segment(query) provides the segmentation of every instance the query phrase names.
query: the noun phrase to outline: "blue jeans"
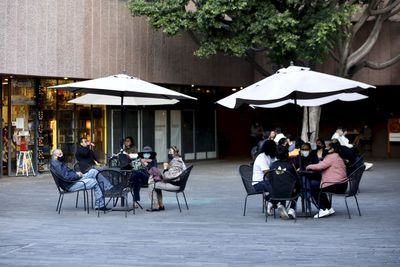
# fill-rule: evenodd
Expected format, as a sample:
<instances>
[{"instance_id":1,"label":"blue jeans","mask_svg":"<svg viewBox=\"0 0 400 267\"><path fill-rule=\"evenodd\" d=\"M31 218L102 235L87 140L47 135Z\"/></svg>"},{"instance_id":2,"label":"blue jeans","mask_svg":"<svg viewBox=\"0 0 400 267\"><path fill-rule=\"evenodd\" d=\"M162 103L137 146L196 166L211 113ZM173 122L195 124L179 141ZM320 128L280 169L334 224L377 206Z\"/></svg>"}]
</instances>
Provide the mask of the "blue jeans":
<instances>
[{"instance_id":1,"label":"blue jeans","mask_svg":"<svg viewBox=\"0 0 400 267\"><path fill-rule=\"evenodd\" d=\"M69 188L70 193L71 192L79 190L84 189L84 184L86 187L86 189L94 189L95 197L96 198L95 203L96 208L100 208L104 206L103 194L97 182L96 177L98 170L94 169L90 169L87 173L83 174L82 178L77 181L82 181L74 184ZM108 180L103 176L99 174L99 181L103 182L106 190L110 189L112 186Z\"/></svg>"},{"instance_id":2,"label":"blue jeans","mask_svg":"<svg viewBox=\"0 0 400 267\"><path fill-rule=\"evenodd\" d=\"M258 192L270 192L271 190L271 186L269 182L265 180L263 181L261 181L256 184L253 185L253 186L257 193ZM269 196L266 196L267 200L269 200Z\"/></svg>"}]
</instances>

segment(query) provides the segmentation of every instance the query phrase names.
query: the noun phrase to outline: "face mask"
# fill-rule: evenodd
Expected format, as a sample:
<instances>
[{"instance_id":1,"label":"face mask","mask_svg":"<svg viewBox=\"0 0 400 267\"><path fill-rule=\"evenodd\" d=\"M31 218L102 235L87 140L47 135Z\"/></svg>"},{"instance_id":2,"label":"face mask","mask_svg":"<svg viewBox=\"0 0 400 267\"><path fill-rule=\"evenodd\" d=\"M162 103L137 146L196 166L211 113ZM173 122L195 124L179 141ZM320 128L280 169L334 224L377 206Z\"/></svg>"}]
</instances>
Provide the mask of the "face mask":
<instances>
[{"instance_id":1,"label":"face mask","mask_svg":"<svg viewBox=\"0 0 400 267\"><path fill-rule=\"evenodd\" d=\"M151 155L150 153L144 153L143 156L143 158L148 159L152 156Z\"/></svg>"},{"instance_id":2,"label":"face mask","mask_svg":"<svg viewBox=\"0 0 400 267\"><path fill-rule=\"evenodd\" d=\"M168 154L168 158L170 161L174 158L173 154Z\"/></svg>"},{"instance_id":3,"label":"face mask","mask_svg":"<svg viewBox=\"0 0 400 267\"><path fill-rule=\"evenodd\" d=\"M301 155L304 157L308 157L310 152L308 151L301 151Z\"/></svg>"},{"instance_id":4,"label":"face mask","mask_svg":"<svg viewBox=\"0 0 400 267\"><path fill-rule=\"evenodd\" d=\"M63 162L65 162L65 156L64 155L60 157L58 157L58 161Z\"/></svg>"}]
</instances>

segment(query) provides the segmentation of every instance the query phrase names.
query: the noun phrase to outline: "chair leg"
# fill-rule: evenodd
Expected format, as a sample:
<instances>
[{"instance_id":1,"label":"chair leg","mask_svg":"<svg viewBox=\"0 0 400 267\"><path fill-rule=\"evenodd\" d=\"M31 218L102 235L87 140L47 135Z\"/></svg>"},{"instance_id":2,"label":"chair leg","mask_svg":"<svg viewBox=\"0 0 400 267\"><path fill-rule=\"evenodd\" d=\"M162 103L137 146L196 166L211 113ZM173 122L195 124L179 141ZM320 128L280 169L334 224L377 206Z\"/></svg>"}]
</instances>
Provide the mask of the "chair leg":
<instances>
[{"instance_id":1,"label":"chair leg","mask_svg":"<svg viewBox=\"0 0 400 267\"><path fill-rule=\"evenodd\" d=\"M178 193L176 193L176 198L180 212L181 212L181 209L178 196Z\"/></svg>"},{"instance_id":2,"label":"chair leg","mask_svg":"<svg viewBox=\"0 0 400 267\"><path fill-rule=\"evenodd\" d=\"M361 214L358 202L356 195L354 197L356 201L357 206L359 214L360 217L361 215Z\"/></svg>"},{"instance_id":3,"label":"chair leg","mask_svg":"<svg viewBox=\"0 0 400 267\"><path fill-rule=\"evenodd\" d=\"M266 212L267 207L266 206L266 202L265 198L266 200L266 195L264 194L262 194L262 211L263 213Z\"/></svg>"},{"instance_id":4,"label":"chair leg","mask_svg":"<svg viewBox=\"0 0 400 267\"><path fill-rule=\"evenodd\" d=\"M347 202L347 197L345 197L345 201L346 207L348 214L349 219L351 219L351 217Z\"/></svg>"},{"instance_id":5,"label":"chair leg","mask_svg":"<svg viewBox=\"0 0 400 267\"><path fill-rule=\"evenodd\" d=\"M265 218L266 216L265 222L267 222L268 216L268 210L266 210L265 213ZM264 203L265 206L268 207L269 200L268 202L267 199Z\"/></svg>"},{"instance_id":6,"label":"chair leg","mask_svg":"<svg viewBox=\"0 0 400 267\"><path fill-rule=\"evenodd\" d=\"M248 195L246 195L245 200L244 207L243 216L245 216L247 203L247 199Z\"/></svg>"},{"instance_id":7,"label":"chair leg","mask_svg":"<svg viewBox=\"0 0 400 267\"><path fill-rule=\"evenodd\" d=\"M79 192L80 191L77 191L76 200L76 209L78 206Z\"/></svg>"},{"instance_id":8,"label":"chair leg","mask_svg":"<svg viewBox=\"0 0 400 267\"><path fill-rule=\"evenodd\" d=\"M86 195L86 202L87 212L89 215L90 210L89 212L90 209L89 204L89 195L88 191L85 191Z\"/></svg>"},{"instance_id":9,"label":"chair leg","mask_svg":"<svg viewBox=\"0 0 400 267\"><path fill-rule=\"evenodd\" d=\"M59 215L62 207L62 206L64 194L61 195L61 200L58 211L58 213Z\"/></svg>"},{"instance_id":10,"label":"chair leg","mask_svg":"<svg viewBox=\"0 0 400 267\"><path fill-rule=\"evenodd\" d=\"M57 212L59 209L60 200L62 195L60 192L57 205L56 210Z\"/></svg>"},{"instance_id":11,"label":"chair leg","mask_svg":"<svg viewBox=\"0 0 400 267\"><path fill-rule=\"evenodd\" d=\"M94 208L94 200L93 202L94 196L94 190L92 187L91 192L91 206L93 210Z\"/></svg>"},{"instance_id":12,"label":"chair leg","mask_svg":"<svg viewBox=\"0 0 400 267\"><path fill-rule=\"evenodd\" d=\"M83 191L83 196L84 194L83 199L83 203L84 211L86 211L87 206L86 205L86 201L87 201L86 197L87 195L86 191Z\"/></svg>"},{"instance_id":13,"label":"chair leg","mask_svg":"<svg viewBox=\"0 0 400 267\"><path fill-rule=\"evenodd\" d=\"M189 209L185 195L185 194L183 191L182 193L184 197L185 202L187 210L189 210Z\"/></svg>"},{"instance_id":14,"label":"chair leg","mask_svg":"<svg viewBox=\"0 0 400 267\"><path fill-rule=\"evenodd\" d=\"M126 206L125 211L125 218L127 218L128 208L129 210L128 201L128 196L126 193L125 200L125 208Z\"/></svg>"}]
</instances>

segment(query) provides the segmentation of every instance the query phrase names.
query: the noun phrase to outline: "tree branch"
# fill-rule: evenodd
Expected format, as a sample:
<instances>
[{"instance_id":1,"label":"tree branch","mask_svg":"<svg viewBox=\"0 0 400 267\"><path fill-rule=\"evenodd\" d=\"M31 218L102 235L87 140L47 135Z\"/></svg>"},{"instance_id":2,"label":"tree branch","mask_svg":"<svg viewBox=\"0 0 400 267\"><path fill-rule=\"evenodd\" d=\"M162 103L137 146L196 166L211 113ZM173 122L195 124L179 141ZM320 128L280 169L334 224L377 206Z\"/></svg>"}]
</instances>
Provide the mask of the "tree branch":
<instances>
[{"instance_id":1,"label":"tree branch","mask_svg":"<svg viewBox=\"0 0 400 267\"><path fill-rule=\"evenodd\" d=\"M400 11L400 3L397 7L393 8L393 10L386 16L389 18L399 13Z\"/></svg>"},{"instance_id":2,"label":"tree branch","mask_svg":"<svg viewBox=\"0 0 400 267\"><path fill-rule=\"evenodd\" d=\"M257 71L262 75L266 77L271 75L271 73L270 73L266 70L259 64L255 60L253 55L247 51L246 50L245 57L245 58L255 69Z\"/></svg>"},{"instance_id":3,"label":"tree branch","mask_svg":"<svg viewBox=\"0 0 400 267\"><path fill-rule=\"evenodd\" d=\"M362 27L367 20L370 15L370 10L376 3L376 1L370 3L364 10L358 21L354 24L352 32L353 34L354 37L357 33Z\"/></svg>"},{"instance_id":4,"label":"tree branch","mask_svg":"<svg viewBox=\"0 0 400 267\"><path fill-rule=\"evenodd\" d=\"M376 19L374 25L374 26L369 35L366 41L353 53L348 57L348 60L346 65L346 69L350 69L351 67L355 65L367 55L372 49L378 39L379 34L381 30L383 23L382 15L379 15Z\"/></svg>"},{"instance_id":5,"label":"tree branch","mask_svg":"<svg viewBox=\"0 0 400 267\"><path fill-rule=\"evenodd\" d=\"M397 63L398 62L400 62L400 54L398 54L398 55L387 61L382 63L378 63L370 61L365 61L365 67L376 70L380 70L391 66Z\"/></svg>"},{"instance_id":6,"label":"tree branch","mask_svg":"<svg viewBox=\"0 0 400 267\"><path fill-rule=\"evenodd\" d=\"M371 10L370 14L373 15L379 15L384 14L390 12L395 8L396 8L396 6L400 4L400 0L397 0L395 1L383 8L375 10Z\"/></svg>"},{"instance_id":7,"label":"tree branch","mask_svg":"<svg viewBox=\"0 0 400 267\"><path fill-rule=\"evenodd\" d=\"M340 61L338 56L336 55L332 49L329 49L329 53L332 58L337 62L339 62Z\"/></svg>"}]
</instances>

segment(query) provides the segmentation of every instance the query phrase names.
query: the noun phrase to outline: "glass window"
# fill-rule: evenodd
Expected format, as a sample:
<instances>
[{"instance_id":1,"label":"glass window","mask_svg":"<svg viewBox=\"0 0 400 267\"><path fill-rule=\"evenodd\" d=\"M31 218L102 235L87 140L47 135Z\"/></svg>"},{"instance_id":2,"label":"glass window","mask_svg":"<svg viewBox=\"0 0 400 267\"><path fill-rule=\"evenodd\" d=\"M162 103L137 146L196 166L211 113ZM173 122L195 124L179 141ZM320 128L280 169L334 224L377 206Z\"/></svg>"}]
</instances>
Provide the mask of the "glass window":
<instances>
[{"instance_id":1,"label":"glass window","mask_svg":"<svg viewBox=\"0 0 400 267\"><path fill-rule=\"evenodd\" d=\"M33 155L36 150L35 145L35 124L36 120L35 85L35 80L31 79L11 79L11 130L13 143L11 146L11 172L14 173L17 168L17 158L20 151L25 151L29 150L33 151ZM34 160L28 164L33 164Z\"/></svg>"},{"instance_id":2,"label":"glass window","mask_svg":"<svg viewBox=\"0 0 400 267\"><path fill-rule=\"evenodd\" d=\"M57 80L51 79L42 79L39 84L38 105L38 171L40 172L48 170L49 162L51 158L51 153L56 147L56 98L57 94L55 89L48 89L49 86L57 85Z\"/></svg>"}]
</instances>

